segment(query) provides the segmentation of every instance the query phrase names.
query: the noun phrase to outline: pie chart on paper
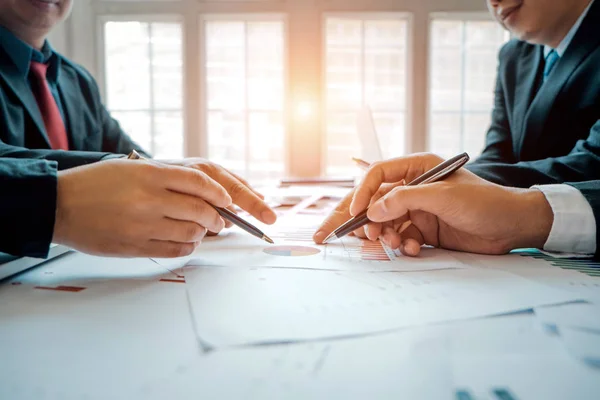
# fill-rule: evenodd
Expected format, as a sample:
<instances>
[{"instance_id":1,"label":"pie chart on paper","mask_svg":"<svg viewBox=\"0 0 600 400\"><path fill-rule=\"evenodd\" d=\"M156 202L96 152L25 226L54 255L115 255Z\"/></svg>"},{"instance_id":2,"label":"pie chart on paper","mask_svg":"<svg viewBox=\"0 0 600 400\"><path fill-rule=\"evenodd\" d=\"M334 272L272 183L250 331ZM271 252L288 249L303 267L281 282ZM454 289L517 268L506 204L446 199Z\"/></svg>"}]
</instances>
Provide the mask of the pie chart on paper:
<instances>
[{"instance_id":1,"label":"pie chart on paper","mask_svg":"<svg viewBox=\"0 0 600 400\"><path fill-rule=\"evenodd\" d=\"M319 249L311 247L297 246L273 246L273 247L264 248L263 252L267 254L278 256L297 257L314 255L320 253Z\"/></svg>"}]
</instances>

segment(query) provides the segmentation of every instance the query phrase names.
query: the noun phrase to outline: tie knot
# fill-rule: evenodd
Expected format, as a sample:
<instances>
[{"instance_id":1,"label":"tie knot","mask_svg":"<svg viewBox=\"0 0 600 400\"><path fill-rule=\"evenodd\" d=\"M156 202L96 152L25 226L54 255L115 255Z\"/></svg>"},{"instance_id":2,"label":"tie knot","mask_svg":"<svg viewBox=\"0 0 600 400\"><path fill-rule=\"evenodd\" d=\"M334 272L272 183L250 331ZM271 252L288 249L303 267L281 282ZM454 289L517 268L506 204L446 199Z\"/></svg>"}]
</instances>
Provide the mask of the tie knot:
<instances>
[{"instance_id":1,"label":"tie knot","mask_svg":"<svg viewBox=\"0 0 600 400\"><path fill-rule=\"evenodd\" d=\"M33 74L39 79L41 79L45 80L48 67L48 65L46 64L41 63L33 61L30 64L30 69Z\"/></svg>"},{"instance_id":2,"label":"tie knot","mask_svg":"<svg viewBox=\"0 0 600 400\"><path fill-rule=\"evenodd\" d=\"M560 57L556 51L555 50L551 50L548 54L545 59L544 76L544 78L547 78L550 74Z\"/></svg>"}]
</instances>

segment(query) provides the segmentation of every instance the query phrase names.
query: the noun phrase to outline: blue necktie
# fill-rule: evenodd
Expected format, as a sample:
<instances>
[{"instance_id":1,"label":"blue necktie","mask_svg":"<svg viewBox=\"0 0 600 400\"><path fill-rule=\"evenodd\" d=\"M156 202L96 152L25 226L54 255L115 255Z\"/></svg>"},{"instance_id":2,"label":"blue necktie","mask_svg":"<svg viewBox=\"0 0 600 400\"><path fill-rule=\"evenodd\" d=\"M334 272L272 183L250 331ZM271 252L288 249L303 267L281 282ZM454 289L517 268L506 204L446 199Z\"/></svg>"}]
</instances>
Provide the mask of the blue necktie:
<instances>
[{"instance_id":1,"label":"blue necktie","mask_svg":"<svg viewBox=\"0 0 600 400\"><path fill-rule=\"evenodd\" d=\"M552 50L553 51L550 51L546 57L545 61L544 74L544 83L554 68L560 57L556 51Z\"/></svg>"}]
</instances>

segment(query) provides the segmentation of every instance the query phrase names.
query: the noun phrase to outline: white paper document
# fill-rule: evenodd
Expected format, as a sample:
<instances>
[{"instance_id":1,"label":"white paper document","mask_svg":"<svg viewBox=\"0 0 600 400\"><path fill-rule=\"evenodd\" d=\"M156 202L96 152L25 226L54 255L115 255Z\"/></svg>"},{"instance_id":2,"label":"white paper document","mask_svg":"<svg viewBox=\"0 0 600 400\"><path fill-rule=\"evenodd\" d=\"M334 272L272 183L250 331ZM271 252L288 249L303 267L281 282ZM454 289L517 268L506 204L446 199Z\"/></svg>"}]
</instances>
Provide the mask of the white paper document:
<instances>
[{"instance_id":1,"label":"white paper document","mask_svg":"<svg viewBox=\"0 0 600 400\"><path fill-rule=\"evenodd\" d=\"M413 326L514 312L546 304L556 304L577 300L577 296L567 292L544 287L507 273L474 269L462 269L407 273L387 272L372 273L364 272L283 269L271 268L231 268L198 267L186 269L186 287L189 293L200 339L216 347L263 343L273 343L355 336Z\"/></svg>"},{"instance_id":2,"label":"white paper document","mask_svg":"<svg viewBox=\"0 0 600 400\"><path fill-rule=\"evenodd\" d=\"M198 357L197 337L190 317L185 286L166 274L162 282L159 277L146 280L137 279L98 281L45 282L44 286L37 287L29 284L0 287L0 351L3 360L0 364L0 374L3 383L0 387L0 398L13 400L38 399L67 400L84 399L95 400L118 399L129 400L146 398L142 391L146 384L159 380L167 374Z\"/></svg>"},{"instance_id":3,"label":"white paper document","mask_svg":"<svg viewBox=\"0 0 600 400\"><path fill-rule=\"evenodd\" d=\"M271 230L268 235L275 241L275 245L270 245L237 228L231 229L214 238L207 238L186 265L193 266L254 267L269 267L332 270L337 271L415 271L462 268L466 266L451 255L452 253L437 249L423 249L420 257L410 258L396 253L379 241L374 242L348 236L327 245L317 245L311 240L315 229L312 227L285 227Z\"/></svg>"},{"instance_id":4,"label":"white paper document","mask_svg":"<svg viewBox=\"0 0 600 400\"><path fill-rule=\"evenodd\" d=\"M558 330L562 327L587 330L594 332L600 335L600 306L594 304L582 303L575 303L549 307L535 307L535 315L541 323L554 329Z\"/></svg>"}]
</instances>

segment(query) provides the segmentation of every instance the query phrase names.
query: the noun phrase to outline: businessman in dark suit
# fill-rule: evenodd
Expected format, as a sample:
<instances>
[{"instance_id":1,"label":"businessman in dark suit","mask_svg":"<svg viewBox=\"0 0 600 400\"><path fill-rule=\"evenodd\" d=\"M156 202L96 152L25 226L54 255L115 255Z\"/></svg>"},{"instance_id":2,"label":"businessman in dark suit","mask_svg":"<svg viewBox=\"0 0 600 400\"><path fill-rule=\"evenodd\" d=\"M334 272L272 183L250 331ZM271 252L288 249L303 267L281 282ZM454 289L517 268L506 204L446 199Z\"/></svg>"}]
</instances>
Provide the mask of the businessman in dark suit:
<instances>
[{"instance_id":1,"label":"businessman in dark suit","mask_svg":"<svg viewBox=\"0 0 600 400\"><path fill-rule=\"evenodd\" d=\"M399 248L405 255L417 256L423 244L454 250L486 254L503 254L517 248L542 248L548 251L577 253L600 257L600 180L565 184L536 186L527 189L511 188L491 183L463 168L444 181L420 186L397 186L384 194L380 189L384 183L394 184L403 180L410 181L444 161L437 156L429 154L419 154L386 161L373 166L356 189L354 197L347 199L346 208L355 216L369 206L368 217L372 221L363 232L354 232L374 240L380 238L393 248ZM334 213L324 222L314 239L319 242L339 225L339 216ZM556 196L557 192L563 194L568 192L569 198ZM407 228L405 224L409 219L412 223Z\"/></svg>"},{"instance_id":2,"label":"businessman in dark suit","mask_svg":"<svg viewBox=\"0 0 600 400\"><path fill-rule=\"evenodd\" d=\"M73 168L120 157L134 150L146 154L119 126L104 107L95 81L86 70L53 51L46 39L50 30L67 16L71 8L72 0L0 0L0 157L54 161L55 168L64 173L66 182L82 174L80 170L69 171ZM119 199L120 211L113 215L133 214L126 217L135 217L144 206L158 207L152 215L163 223L163 229L169 230L165 224L176 230L178 212L186 222L185 208L194 208L198 229L188 226L187 238L192 238L205 228L218 232L225 223L210 204L212 199L222 204L224 199L213 194L224 192L233 202L265 223L274 223L276 215L263 200L243 179L215 164L203 159L187 159L167 162L172 166L186 167L195 170L188 183L195 182L195 192L184 191L185 195L193 196L182 209L176 195L164 197L161 204L152 204L152 193L159 194L169 187L169 183L140 173L145 168L146 172L171 170L171 166L145 166L133 167L130 161L122 164L123 168L136 172L129 173L123 172L121 184L107 185L120 175L115 166L109 167L104 164L82 175L94 178L87 184L74 185L78 190L63 192L58 178L57 200L40 196L39 200L58 204L56 213L58 218L61 199L74 204L88 197L82 191L107 199ZM104 245L106 241L113 243L112 238L102 236L92 237L87 245L95 252L140 255L153 249L139 244L150 237L146 227L151 227L156 237L160 225L142 224L138 222L122 226L132 237L126 250ZM92 221L102 225L107 220L96 218L104 214L101 203L89 199L96 207L83 207L79 217L93 229ZM21 204L12 204L8 195L0 206L10 210L25 210ZM159 220L166 216L161 209L170 209L169 223ZM54 212L46 211L45 220L54 220ZM84 224L74 224L80 228L78 234L85 235ZM51 236L46 231L44 244L48 247ZM105 193L98 192L95 186L104 187ZM76 238L78 232L69 232L69 237ZM167 231L161 231L165 237L171 236ZM14 173L18 175L18 169L9 169Z\"/></svg>"},{"instance_id":3,"label":"businessman in dark suit","mask_svg":"<svg viewBox=\"0 0 600 400\"><path fill-rule=\"evenodd\" d=\"M600 67L600 0L488 0L488 6L493 16L517 38L504 46L500 53L492 123L487 135L486 146L481 156L467 168L489 181L509 186L528 187L535 184L547 184L595 179L600 179Z\"/></svg>"},{"instance_id":4,"label":"businessman in dark suit","mask_svg":"<svg viewBox=\"0 0 600 400\"><path fill-rule=\"evenodd\" d=\"M61 169L82 165L108 158L113 154L128 154L134 149L143 154L144 150L130 139L110 115L102 103L96 82L87 71L54 51L45 38L54 25L67 16L71 7L71 0L53 0L45 3L35 0L0 0L0 156L24 158L43 158L57 161Z\"/></svg>"}]
</instances>

